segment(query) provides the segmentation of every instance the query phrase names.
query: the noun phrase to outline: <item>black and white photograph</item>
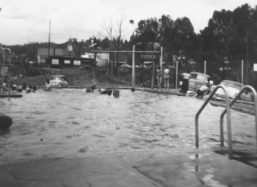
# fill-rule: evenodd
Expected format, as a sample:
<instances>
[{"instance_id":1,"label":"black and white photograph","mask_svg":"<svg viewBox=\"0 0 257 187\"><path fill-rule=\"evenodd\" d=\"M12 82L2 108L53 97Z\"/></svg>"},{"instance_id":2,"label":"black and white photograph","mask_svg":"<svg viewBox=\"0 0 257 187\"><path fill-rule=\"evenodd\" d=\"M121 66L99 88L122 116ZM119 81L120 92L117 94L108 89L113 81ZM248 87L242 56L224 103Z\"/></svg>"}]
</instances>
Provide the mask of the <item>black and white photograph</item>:
<instances>
[{"instance_id":1,"label":"black and white photograph","mask_svg":"<svg viewBox=\"0 0 257 187\"><path fill-rule=\"evenodd\" d=\"M257 0L91 0L0 0L0 187L257 187L257 4Z\"/></svg>"}]
</instances>

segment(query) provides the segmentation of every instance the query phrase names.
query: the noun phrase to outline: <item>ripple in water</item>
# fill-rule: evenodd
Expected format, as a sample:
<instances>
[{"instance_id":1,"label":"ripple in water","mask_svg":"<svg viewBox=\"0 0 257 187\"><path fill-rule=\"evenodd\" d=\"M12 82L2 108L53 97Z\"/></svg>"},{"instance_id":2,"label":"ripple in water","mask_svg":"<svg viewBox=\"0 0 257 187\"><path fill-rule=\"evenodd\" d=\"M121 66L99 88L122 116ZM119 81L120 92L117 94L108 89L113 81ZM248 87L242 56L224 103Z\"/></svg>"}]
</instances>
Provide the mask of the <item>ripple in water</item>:
<instances>
[{"instance_id":1,"label":"ripple in water","mask_svg":"<svg viewBox=\"0 0 257 187\"><path fill-rule=\"evenodd\" d=\"M2 104L1 113L7 114L12 117L14 121L9 133L5 134L0 134L1 146L0 153L5 160L2 162L11 162L14 160L22 158L22 152L17 152L16 148L22 148L23 152L29 153L32 149L34 154L29 156L33 159L45 157L62 157L84 153L99 153L144 149L152 149L178 147L185 148L194 148L194 141L195 133L194 120L196 112L204 102L193 98L188 98L171 95L166 95L143 92L132 92L125 90L121 90L119 99L96 92L88 94L80 90L62 89L49 92L39 91L31 96L28 94L22 98L10 101L6 100L1 100ZM255 129L254 120L253 116L232 111L233 137L233 149L240 149L243 147L249 150L256 150ZM204 146L211 149L214 145L219 145L220 132L219 127L219 119L223 108L207 105L207 107L202 113L199 118L199 127L200 147ZM226 138L226 126L224 129ZM15 146L12 142L16 142ZM1 148L8 148L8 150Z\"/></svg>"}]
</instances>

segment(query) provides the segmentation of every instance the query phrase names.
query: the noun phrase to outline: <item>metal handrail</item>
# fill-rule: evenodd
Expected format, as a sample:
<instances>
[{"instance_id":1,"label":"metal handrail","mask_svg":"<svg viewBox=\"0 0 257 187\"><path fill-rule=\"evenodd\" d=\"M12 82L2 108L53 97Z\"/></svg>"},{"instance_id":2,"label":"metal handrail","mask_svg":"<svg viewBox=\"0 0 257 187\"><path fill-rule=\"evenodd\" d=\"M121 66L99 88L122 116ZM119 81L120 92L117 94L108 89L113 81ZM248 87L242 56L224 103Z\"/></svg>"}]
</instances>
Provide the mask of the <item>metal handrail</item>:
<instances>
[{"instance_id":1,"label":"metal handrail","mask_svg":"<svg viewBox=\"0 0 257 187\"><path fill-rule=\"evenodd\" d=\"M250 89L253 92L254 96L254 102L255 114L255 118L256 134L256 142L257 140L257 95L255 89L251 86L248 85L244 86L232 101L231 100L230 107L231 107L241 95L246 89ZM220 124L222 128L222 135L223 133L223 120L224 116L227 111L226 108L221 115L220 118Z\"/></svg>"},{"instance_id":2,"label":"metal handrail","mask_svg":"<svg viewBox=\"0 0 257 187\"><path fill-rule=\"evenodd\" d=\"M212 98L213 96L219 88L223 89L225 94L226 102L227 120L228 138L229 156L231 159L232 155L232 141L231 124L231 114L229 104L229 98L226 90L224 86L220 85L218 85L211 93L210 95L198 111L195 117L195 138L196 142L195 143L197 149L199 146L199 131L198 126L199 128L198 119L200 114L208 103ZM221 140L220 138L221 144L221 146L224 146L223 128L223 127L220 126L220 132ZM222 124L223 126L223 123Z\"/></svg>"}]
</instances>

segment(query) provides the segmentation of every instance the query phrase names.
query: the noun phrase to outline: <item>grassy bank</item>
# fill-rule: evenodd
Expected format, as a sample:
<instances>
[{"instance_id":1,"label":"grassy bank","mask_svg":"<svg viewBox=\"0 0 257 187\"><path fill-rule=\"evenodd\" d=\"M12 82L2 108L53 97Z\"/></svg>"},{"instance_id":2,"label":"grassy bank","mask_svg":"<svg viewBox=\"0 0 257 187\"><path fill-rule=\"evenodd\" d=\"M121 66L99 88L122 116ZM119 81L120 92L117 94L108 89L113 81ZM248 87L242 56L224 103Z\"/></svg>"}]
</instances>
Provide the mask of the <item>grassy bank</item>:
<instances>
[{"instance_id":1,"label":"grassy bank","mask_svg":"<svg viewBox=\"0 0 257 187\"><path fill-rule=\"evenodd\" d=\"M105 73L98 71L95 72L95 78L93 81L93 75L92 71L88 70L89 71L82 71L78 74L74 74L64 73L70 86L89 86L94 84L95 83L97 87L112 87L117 85L120 86L124 86L128 87L131 86L131 75L119 75L115 77L110 76L106 73ZM49 75L39 75L41 76L26 77L14 79L11 79L11 84L22 85L24 82L28 85L43 86L45 85L45 81L51 76Z\"/></svg>"}]
</instances>

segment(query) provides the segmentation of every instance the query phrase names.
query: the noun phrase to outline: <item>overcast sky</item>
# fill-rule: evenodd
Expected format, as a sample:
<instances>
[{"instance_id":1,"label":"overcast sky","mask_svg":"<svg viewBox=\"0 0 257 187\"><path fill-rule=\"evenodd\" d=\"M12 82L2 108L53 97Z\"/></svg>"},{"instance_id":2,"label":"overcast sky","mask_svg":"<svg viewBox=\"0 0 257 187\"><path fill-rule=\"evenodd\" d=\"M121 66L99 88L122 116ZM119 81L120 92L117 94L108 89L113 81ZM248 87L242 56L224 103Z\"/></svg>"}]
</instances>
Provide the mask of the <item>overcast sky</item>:
<instances>
[{"instance_id":1,"label":"overcast sky","mask_svg":"<svg viewBox=\"0 0 257 187\"><path fill-rule=\"evenodd\" d=\"M108 26L111 21L115 24L124 14L124 38L128 39L139 21L145 19L154 17L159 18L163 15L170 15L173 20L179 17L188 17L192 23L196 33L205 28L214 11L223 9L232 11L243 4L248 3L253 9L257 4L257 0L0 0L0 43L7 45L19 44L23 44L31 42L48 42L50 19L51 21L51 42L60 43L66 42L70 38L77 38L78 40L87 39L93 36L99 37L105 35L104 28L106 23ZM131 19L135 21L134 26L129 23Z\"/></svg>"}]
</instances>

